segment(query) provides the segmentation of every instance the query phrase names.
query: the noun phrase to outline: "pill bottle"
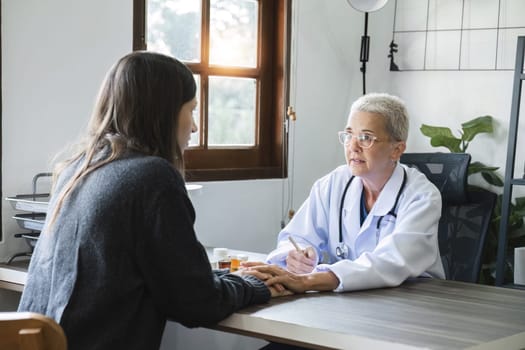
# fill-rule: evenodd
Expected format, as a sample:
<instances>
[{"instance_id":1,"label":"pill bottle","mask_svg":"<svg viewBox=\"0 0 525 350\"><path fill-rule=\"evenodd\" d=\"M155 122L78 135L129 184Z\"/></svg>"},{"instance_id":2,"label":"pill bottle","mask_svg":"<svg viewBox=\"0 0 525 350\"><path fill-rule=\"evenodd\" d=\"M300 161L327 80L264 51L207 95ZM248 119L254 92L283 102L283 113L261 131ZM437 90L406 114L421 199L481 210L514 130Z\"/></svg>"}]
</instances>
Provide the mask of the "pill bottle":
<instances>
[{"instance_id":1,"label":"pill bottle","mask_svg":"<svg viewBox=\"0 0 525 350\"><path fill-rule=\"evenodd\" d=\"M230 256L231 265L230 266L230 272L234 272L238 270L240 266L240 261L237 257L236 255L231 255L233 256Z\"/></svg>"},{"instance_id":2,"label":"pill bottle","mask_svg":"<svg viewBox=\"0 0 525 350\"><path fill-rule=\"evenodd\" d=\"M248 260L248 256L244 254L237 254L239 255L230 256L231 264L230 271L233 272L237 271L241 266L241 263Z\"/></svg>"},{"instance_id":3,"label":"pill bottle","mask_svg":"<svg viewBox=\"0 0 525 350\"><path fill-rule=\"evenodd\" d=\"M218 265L218 268L221 269L230 268L231 265L231 261L229 256L228 255L228 249L226 248L214 248L213 251L214 260L216 260Z\"/></svg>"}]
</instances>

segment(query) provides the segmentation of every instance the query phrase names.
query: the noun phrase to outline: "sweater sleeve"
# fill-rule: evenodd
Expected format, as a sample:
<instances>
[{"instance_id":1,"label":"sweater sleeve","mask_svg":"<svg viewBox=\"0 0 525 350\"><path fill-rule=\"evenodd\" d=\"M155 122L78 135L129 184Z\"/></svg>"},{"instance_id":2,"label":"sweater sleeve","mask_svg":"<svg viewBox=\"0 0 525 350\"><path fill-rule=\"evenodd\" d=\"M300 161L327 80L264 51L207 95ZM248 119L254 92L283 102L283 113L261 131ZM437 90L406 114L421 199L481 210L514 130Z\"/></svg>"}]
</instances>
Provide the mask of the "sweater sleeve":
<instances>
[{"instance_id":1,"label":"sweater sleeve","mask_svg":"<svg viewBox=\"0 0 525 350\"><path fill-rule=\"evenodd\" d=\"M143 229L138 235L136 250L140 269L144 277L146 288L157 308L165 313L166 317L189 327L203 326L218 322L237 310L248 305L267 302L272 294L262 281L250 276L242 277L230 274L220 275L213 273L204 247L198 242L194 230L194 210L184 188L182 180L174 184L170 184L161 190L157 191L149 206L145 208L147 220Z\"/></svg>"}]
</instances>

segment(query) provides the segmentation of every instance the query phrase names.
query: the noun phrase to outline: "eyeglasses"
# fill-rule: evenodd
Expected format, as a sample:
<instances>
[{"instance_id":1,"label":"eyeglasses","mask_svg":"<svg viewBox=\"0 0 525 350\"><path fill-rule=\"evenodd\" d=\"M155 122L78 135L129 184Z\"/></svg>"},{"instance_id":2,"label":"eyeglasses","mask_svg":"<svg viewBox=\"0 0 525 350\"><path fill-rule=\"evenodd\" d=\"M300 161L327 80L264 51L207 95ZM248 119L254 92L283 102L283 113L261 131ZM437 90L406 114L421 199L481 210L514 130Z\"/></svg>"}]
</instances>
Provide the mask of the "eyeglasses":
<instances>
[{"instance_id":1,"label":"eyeglasses","mask_svg":"<svg viewBox=\"0 0 525 350\"><path fill-rule=\"evenodd\" d=\"M339 132L338 133L338 137L341 144L346 145L350 144L352 138L356 137L358 145L363 148L371 148L374 143L374 141L380 141L377 137L367 133L362 133L357 135L353 135L351 132L345 131L341 131Z\"/></svg>"}]
</instances>

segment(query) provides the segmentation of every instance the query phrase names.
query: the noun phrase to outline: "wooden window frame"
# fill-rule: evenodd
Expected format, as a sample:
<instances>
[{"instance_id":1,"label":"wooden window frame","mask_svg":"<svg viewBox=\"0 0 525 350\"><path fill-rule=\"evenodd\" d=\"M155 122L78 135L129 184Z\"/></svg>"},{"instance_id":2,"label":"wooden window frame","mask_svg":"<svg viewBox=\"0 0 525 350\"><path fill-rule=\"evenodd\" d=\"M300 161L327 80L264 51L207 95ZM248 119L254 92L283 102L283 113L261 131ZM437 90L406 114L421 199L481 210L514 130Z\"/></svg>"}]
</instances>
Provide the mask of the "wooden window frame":
<instances>
[{"instance_id":1,"label":"wooden window frame","mask_svg":"<svg viewBox=\"0 0 525 350\"><path fill-rule=\"evenodd\" d=\"M258 95L256 107L256 129L255 146L241 147L218 147L208 148L205 143L198 147L193 147L185 151L186 180L191 181L205 181L280 178L287 177L287 152L288 136L284 127L287 120L286 109L289 97L288 84L289 78L290 24L291 0L259 0L259 11L261 18L258 31L259 35L258 65L255 69L235 68L219 68L206 65L208 49L206 41L208 28L210 0L203 0L202 27L203 32L201 46L202 63L186 63L193 72L201 75L200 108L200 126L205 139L207 134L207 77L211 75L245 76L261 77L257 84ZM133 50L146 50L146 0L134 0L133 11Z\"/></svg>"}]
</instances>

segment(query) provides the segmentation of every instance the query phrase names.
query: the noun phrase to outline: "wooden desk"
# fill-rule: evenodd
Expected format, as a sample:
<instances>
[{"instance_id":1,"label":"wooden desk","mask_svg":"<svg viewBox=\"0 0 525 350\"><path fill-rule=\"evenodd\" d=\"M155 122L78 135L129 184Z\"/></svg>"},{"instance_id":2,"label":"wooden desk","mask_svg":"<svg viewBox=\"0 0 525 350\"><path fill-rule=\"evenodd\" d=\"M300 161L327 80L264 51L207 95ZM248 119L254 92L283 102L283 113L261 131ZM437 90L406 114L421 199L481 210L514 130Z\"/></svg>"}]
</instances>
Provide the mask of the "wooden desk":
<instances>
[{"instance_id":1,"label":"wooden desk","mask_svg":"<svg viewBox=\"0 0 525 350\"><path fill-rule=\"evenodd\" d=\"M459 282L427 279L419 279L406 282L399 287L344 293L314 293L273 299L267 304L243 309L218 324L214 329L318 349L481 349L514 350L525 349L525 291Z\"/></svg>"},{"instance_id":2,"label":"wooden desk","mask_svg":"<svg viewBox=\"0 0 525 350\"><path fill-rule=\"evenodd\" d=\"M512 289L458 282L427 279L416 279L405 283L399 287L344 293L313 293L272 299L269 303L243 309L213 327L218 330L317 349L364 349L368 350L385 349L424 349L518 350L525 349L525 290ZM13 290L22 290L26 277L15 275L9 270L10 278L0 279L0 288L5 288L5 284L9 284ZM249 255L252 261L264 261L266 255L232 250L232 254L244 253ZM15 268L19 272L25 272L23 267ZM212 248L207 248L209 255Z\"/></svg>"}]
</instances>

